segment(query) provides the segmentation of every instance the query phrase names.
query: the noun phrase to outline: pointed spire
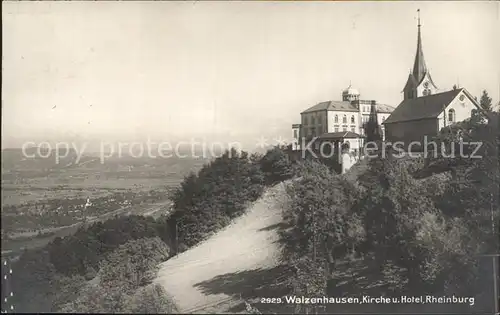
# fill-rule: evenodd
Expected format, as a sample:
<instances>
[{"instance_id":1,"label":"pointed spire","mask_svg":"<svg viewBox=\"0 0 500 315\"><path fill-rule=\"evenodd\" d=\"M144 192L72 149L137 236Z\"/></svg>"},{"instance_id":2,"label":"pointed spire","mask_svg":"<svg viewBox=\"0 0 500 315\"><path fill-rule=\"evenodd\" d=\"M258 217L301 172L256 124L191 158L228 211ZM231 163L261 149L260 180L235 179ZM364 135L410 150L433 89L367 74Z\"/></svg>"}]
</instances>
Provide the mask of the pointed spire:
<instances>
[{"instance_id":1,"label":"pointed spire","mask_svg":"<svg viewBox=\"0 0 500 315\"><path fill-rule=\"evenodd\" d=\"M413 69L413 74L418 83L420 83L424 77L427 72L427 68L425 62L423 53L421 35L420 9L417 10L418 16L418 31L417 44L417 48Z\"/></svg>"},{"instance_id":2,"label":"pointed spire","mask_svg":"<svg viewBox=\"0 0 500 315\"><path fill-rule=\"evenodd\" d=\"M382 140L382 134L380 126L378 122L376 103L375 101L372 101L370 113L368 121L366 124L365 129L367 138L367 142L378 141Z\"/></svg>"}]
</instances>

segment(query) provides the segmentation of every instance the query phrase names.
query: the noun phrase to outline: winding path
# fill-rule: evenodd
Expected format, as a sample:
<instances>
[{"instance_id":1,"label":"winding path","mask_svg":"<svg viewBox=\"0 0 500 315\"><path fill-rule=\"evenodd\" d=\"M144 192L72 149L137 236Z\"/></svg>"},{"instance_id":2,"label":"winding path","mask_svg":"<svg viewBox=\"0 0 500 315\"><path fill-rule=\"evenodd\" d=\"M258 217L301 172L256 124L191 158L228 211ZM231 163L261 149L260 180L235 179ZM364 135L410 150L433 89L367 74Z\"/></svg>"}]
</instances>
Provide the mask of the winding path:
<instances>
[{"instance_id":1,"label":"winding path","mask_svg":"<svg viewBox=\"0 0 500 315\"><path fill-rule=\"evenodd\" d=\"M203 284L211 281L217 282L218 286L224 286L224 280L219 280L228 275L235 275L257 270L264 270L278 266L279 250L277 228L282 219L281 207L279 203L283 201L285 184L281 183L266 191L261 198L252 205L243 216L237 219L229 226L199 245L168 260L161 264L159 273L155 282L160 284L172 295L179 307L181 313L202 313L217 304L230 302L233 298L231 295L203 289ZM234 285L234 280L230 281L226 285Z\"/></svg>"}]
</instances>

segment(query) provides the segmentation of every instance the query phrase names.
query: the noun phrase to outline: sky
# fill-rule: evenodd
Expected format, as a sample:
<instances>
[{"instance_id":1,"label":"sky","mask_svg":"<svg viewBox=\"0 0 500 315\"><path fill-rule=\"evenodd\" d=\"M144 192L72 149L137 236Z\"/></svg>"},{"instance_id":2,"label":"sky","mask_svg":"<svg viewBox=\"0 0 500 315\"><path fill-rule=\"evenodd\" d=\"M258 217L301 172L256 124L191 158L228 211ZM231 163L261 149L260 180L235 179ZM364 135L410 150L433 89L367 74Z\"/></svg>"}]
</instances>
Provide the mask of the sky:
<instances>
[{"instance_id":1,"label":"sky","mask_svg":"<svg viewBox=\"0 0 500 315\"><path fill-rule=\"evenodd\" d=\"M3 31L2 114L2 147L18 147L27 141L111 141L188 139L192 137L249 143L260 137L291 137L291 124L300 122L300 112L322 101L340 99L342 90L350 84L359 90L362 98L396 106L402 101L402 90L414 61L417 33L417 8L421 10L423 50L426 62L435 83L444 91L457 84L478 97L485 88L496 103L500 98L500 6L499 2L256 2L93 2L2 2Z\"/></svg>"}]
</instances>

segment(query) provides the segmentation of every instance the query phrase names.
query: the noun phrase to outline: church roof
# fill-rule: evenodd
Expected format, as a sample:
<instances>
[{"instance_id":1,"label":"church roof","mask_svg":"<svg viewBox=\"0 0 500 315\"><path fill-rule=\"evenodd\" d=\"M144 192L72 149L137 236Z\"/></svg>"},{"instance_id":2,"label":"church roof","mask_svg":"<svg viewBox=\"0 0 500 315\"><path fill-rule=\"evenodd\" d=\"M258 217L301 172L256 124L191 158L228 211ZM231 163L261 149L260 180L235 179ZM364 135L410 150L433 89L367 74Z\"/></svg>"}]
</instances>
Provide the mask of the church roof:
<instances>
[{"instance_id":1,"label":"church roof","mask_svg":"<svg viewBox=\"0 0 500 315\"><path fill-rule=\"evenodd\" d=\"M376 109L377 113L391 113L393 112L395 108L392 106L384 104L376 104Z\"/></svg>"},{"instance_id":2,"label":"church roof","mask_svg":"<svg viewBox=\"0 0 500 315\"><path fill-rule=\"evenodd\" d=\"M458 94L465 90L462 88L441 93L410 99L403 100L400 104L385 121L384 124L408 121L421 119L436 118L443 110ZM469 97L471 96L467 93L466 93Z\"/></svg>"},{"instance_id":3,"label":"church roof","mask_svg":"<svg viewBox=\"0 0 500 315\"><path fill-rule=\"evenodd\" d=\"M309 108L300 114L324 110L333 111L359 112L359 110L356 104L348 101L326 101L317 104ZM384 104L376 104L378 114L379 113L391 113L394 109L394 107ZM364 105L363 103L360 105Z\"/></svg>"}]
</instances>

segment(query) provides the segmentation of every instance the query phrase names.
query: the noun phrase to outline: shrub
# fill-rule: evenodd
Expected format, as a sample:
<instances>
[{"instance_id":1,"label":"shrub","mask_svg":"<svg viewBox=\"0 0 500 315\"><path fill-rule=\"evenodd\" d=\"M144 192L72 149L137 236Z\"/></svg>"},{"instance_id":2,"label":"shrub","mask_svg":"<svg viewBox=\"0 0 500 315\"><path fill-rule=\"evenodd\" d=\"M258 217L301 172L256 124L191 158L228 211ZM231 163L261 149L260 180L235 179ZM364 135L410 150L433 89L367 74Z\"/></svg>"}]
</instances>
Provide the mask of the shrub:
<instances>
[{"instance_id":1,"label":"shrub","mask_svg":"<svg viewBox=\"0 0 500 315\"><path fill-rule=\"evenodd\" d=\"M130 241L121 246L110 254L105 260L101 262L99 276L102 285L106 287L119 287L125 291L135 290L140 287L149 284L154 278L157 272L158 264L168 259L169 255L169 248L158 238L149 238Z\"/></svg>"},{"instance_id":2,"label":"shrub","mask_svg":"<svg viewBox=\"0 0 500 315\"><path fill-rule=\"evenodd\" d=\"M190 174L176 191L173 196L174 210L167 223L170 230L175 232L172 237L177 241L176 251L191 247L203 240L212 233L229 224L230 220L243 213L249 203L255 201L262 193L264 186L264 175L260 168L260 161L257 155L250 156L245 152L238 152L232 149L205 166L196 174Z\"/></svg>"},{"instance_id":3,"label":"shrub","mask_svg":"<svg viewBox=\"0 0 500 315\"><path fill-rule=\"evenodd\" d=\"M275 147L269 150L262 158L260 162L262 170L265 176L266 184L274 184L290 178L293 176L292 164L288 155L281 147Z\"/></svg>"},{"instance_id":4,"label":"shrub","mask_svg":"<svg viewBox=\"0 0 500 315\"><path fill-rule=\"evenodd\" d=\"M99 266L100 261L109 253L115 249L131 240L143 238L160 237L167 240L165 226L161 225L152 218L133 215L132 216L118 217L102 222L98 222L87 228L80 228L75 234L62 238L57 238L46 247L50 255L50 260L55 267L57 271L65 275L70 276L78 274L83 276L86 275L91 278ZM60 258L65 256L65 260Z\"/></svg>"},{"instance_id":5,"label":"shrub","mask_svg":"<svg viewBox=\"0 0 500 315\"><path fill-rule=\"evenodd\" d=\"M364 227L360 218L351 208L356 206L356 201L360 192L355 184L332 172L324 165L318 162L306 162L301 172L302 178L291 183L288 189L290 200L284 214L287 229L280 232L283 243L283 261L295 271L295 275L289 281L289 285L295 294L314 295L326 294L327 284L337 258L342 257L351 252L364 241L365 236Z\"/></svg>"},{"instance_id":6,"label":"shrub","mask_svg":"<svg viewBox=\"0 0 500 315\"><path fill-rule=\"evenodd\" d=\"M179 313L179 309L172 298L164 289L160 284L151 284L150 285L140 288L135 294L131 296L127 302L126 309L128 313L137 314L174 314Z\"/></svg>"},{"instance_id":7,"label":"shrub","mask_svg":"<svg viewBox=\"0 0 500 315\"><path fill-rule=\"evenodd\" d=\"M103 287L98 284L87 284L79 293L78 297L73 301L62 306L60 311L68 313L127 313L126 306L128 295L119 287Z\"/></svg>"}]
</instances>

